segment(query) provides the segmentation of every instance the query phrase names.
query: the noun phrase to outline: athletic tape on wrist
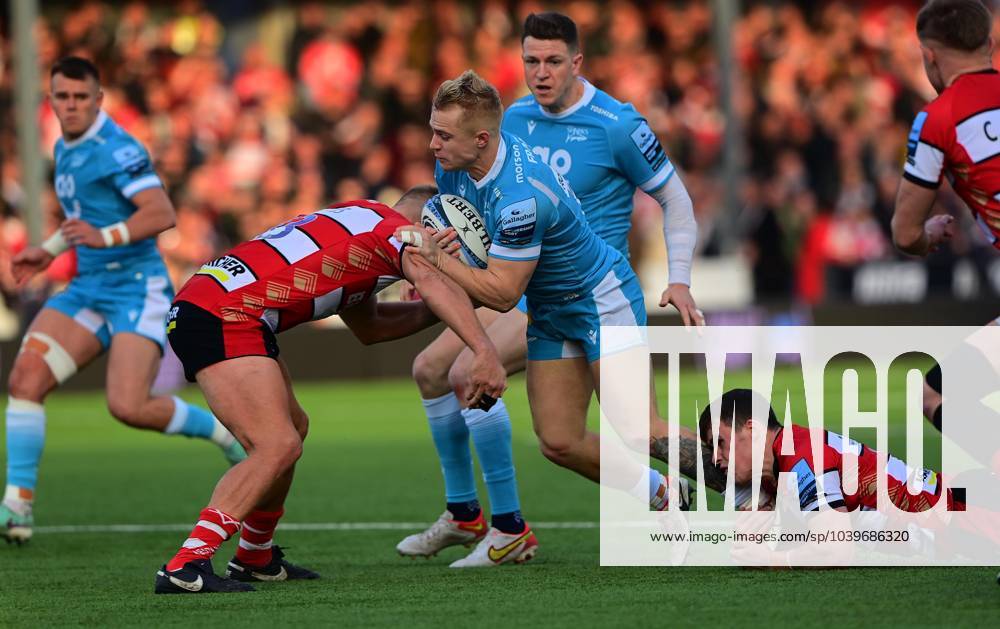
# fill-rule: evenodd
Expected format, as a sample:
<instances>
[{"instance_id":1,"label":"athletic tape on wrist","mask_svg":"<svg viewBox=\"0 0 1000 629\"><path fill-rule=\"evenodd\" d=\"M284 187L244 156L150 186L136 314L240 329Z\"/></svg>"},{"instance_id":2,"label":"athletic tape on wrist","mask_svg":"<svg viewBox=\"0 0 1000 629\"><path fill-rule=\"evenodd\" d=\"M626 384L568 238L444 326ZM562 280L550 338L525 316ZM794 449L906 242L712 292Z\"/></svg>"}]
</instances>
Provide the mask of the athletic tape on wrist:
<instances>
[{"instance_id":1,"label":"athletic tape on wrist","mask_svg":"<svg viewBox=\"0 0 1000 629\"><path fill-rule=\"evenodd\" d=\"M53 234L39 246L54 257L69 249L69 244L65 239L61 232L58 228Z\"/></svg>"},{"instance_id":2,"label":"athletic tape on wrist","mask_svg":"<svg viewBox=\"0 0 1000 629\"><path fill-rule=\"evenodd\" d=\"M130 233L124 221L119 222L105 227L99 230L103 238L105 247L109 247L123 246L130 243Z\"/></svg>"}]
</instances>

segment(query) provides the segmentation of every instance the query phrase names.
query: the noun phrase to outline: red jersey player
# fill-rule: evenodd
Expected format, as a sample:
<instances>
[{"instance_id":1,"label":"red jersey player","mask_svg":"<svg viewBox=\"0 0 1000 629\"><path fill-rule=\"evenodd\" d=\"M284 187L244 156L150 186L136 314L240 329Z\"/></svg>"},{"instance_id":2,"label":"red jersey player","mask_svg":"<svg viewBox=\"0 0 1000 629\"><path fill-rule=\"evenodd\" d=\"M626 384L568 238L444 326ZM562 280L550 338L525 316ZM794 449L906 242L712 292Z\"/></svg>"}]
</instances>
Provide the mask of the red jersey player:
<instances>
[{"instance_id":1,"label":"red jersey player","mask_svg":"<svg viewBox=\"0 0 1000 629\"><path fill-rule=\"evenodd\" d=\"M793 424L784 427L779 423L773 410L768 408L767 423L752 419L754 394L749 389L733 389L724 394L722 399L717 451L713 461L725 473L732 465L736 484L743 485L752 482L752 430L766 427L762 474L773 481L783 472L795 474L801 511L818 511L820 507L820 491L827 506L839 511L878 510L877 477L880 454L866 445L826 430L822 430L822 455L818 461L813 455L811 428ZM942 486L938 472L926 469L915 470L896 457L888 455L885 464L889 500L901 511L922 512L934 507L942 495ZM853 493L844 490L845 460L848 456L857 460L857 489ZM713 439L710 408L706 407L699 420L699 428L703 442L710 448ZM921 491L911 495L905 484L915 475L921 476ZM958 503L949 489L947 497L949 510L964 510L964 506ZM733 460L730 459L730 446L734 441ZM791 447L783 443L792 440ZM784 449L792 454L782 454Z\"/></svg>"},{"instance_id":2,"label":"red jersey player","mask_svg":"<svg viewBox=\"0 0 1000 629\"><path fill-rule=\"evenodd\" d=\"M897 198L892 228L895 243L904 252L921 256L926 255L952 236L952 217L948 215L929 217L943 173L947 174L953 188L973 212L978 223L994 246L1000 247L1000 96L1000 75L992 66L993 43L990 34L992 22L988 9L978 0L931 0L917 15L917 29L925 69L930 82L939 95L917 115L909 135L907 159Z\"/></svg>"},{"instance_id":3,"label":"red jersey player","mask_svg":"<svg viewBox=\"0 0 1000 629\"><path fill-rule=\"evenodd\" d=\"M916 26L927 78L939 95L916 116L909 136L907 156L892 221L893 237L897 247L907 254L926 256L952 237L954 216L946 214L930 216L942 175L947 175L954 190L972 211L978 224L994 247L1000 248L1000 76L992 65L993 43L991 36L992 18L988 9L978 0L931 0L918 13ZM937 365L928 373L924 393L924 414L940 431L942 418L941 371ZM996 359L988 359L999 370ZM1000 324L1000 317L991 324Z\"/></svg>"},{"instance_id":4,"label":"red jersey player","mask_svg":"<svg viewBox=\"0 0 1000 629\"><path fill-rule=\"evenodd\" d=\"M281 224L204 265L178 293L167 320L168 338L189 379L199 383L211 408L247 449L248 457L222 477L188 538L174 557L156 574L155 593L193 593L245 591L254 589L246 582L318 578L314 572L288 563L272 540L307 430L308 418L293 395L287 368L279 357L275 334L303 322L338 313L355 335L365 344L401 338L431 325L440 317L475 352L466 404L475 405L487 397L499 398L506 385L504 368L477 318L467 294L418 256L407 254L393 234L398 227L418 223L422 204L437 191L430 185L409 190L393 208L367 200L344 203ZM405 276L419 292L423 300L404 303L378 303L373 297L380 290ZM219 545L242 529L239 546L224 579L214 574L210 560Z\"/></svg>"}]
</instances>

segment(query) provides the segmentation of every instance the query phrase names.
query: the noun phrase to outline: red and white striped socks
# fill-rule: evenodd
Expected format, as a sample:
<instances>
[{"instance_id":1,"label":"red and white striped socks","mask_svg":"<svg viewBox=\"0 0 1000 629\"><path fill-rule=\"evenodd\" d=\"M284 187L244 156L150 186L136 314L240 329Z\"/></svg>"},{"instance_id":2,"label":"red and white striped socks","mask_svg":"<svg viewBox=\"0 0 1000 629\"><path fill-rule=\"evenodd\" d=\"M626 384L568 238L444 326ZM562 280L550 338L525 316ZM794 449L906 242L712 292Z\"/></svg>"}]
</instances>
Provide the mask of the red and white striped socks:
<instances>
[{"instance_id":1,"label":"red and white striped socks","mask_svg":"<svg viewBox=\"0 0 1000 629\"><path fill-rule=\"evenodd\" d=\"M222 543L237 533L240 529L240 521L215 508L204 508L199 515L199 520L189 536L175 556L168 562L166 567L169 572L181 569L186 562L211 558Z\"/></svg>"},{"instance_id":2,"label":"red and white striped socks","mask_svg":"<svg viewBox=\"0 0 1000 629\"><path fill-rule=\"evenodd\" d=\"M236 558L243 563L252 566L266 566L272 559L272 539L277 525L284 512L283 507L277 511L271 512L256 510L252 512L244 519L238 547L236 553Z\"/></svg>"}]
</instances>

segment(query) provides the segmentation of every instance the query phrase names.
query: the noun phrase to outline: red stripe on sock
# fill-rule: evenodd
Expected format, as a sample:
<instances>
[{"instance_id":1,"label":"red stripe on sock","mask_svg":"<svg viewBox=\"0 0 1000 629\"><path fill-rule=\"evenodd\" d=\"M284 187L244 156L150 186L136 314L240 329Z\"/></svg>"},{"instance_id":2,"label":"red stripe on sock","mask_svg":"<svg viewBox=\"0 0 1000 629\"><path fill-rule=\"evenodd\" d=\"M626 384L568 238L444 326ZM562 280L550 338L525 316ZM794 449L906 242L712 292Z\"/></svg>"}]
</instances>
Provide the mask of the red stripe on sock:
<instances>
[{"instance_id":1,"label":"red stripe on sock","mask_svg":"<svg viewBox=\"0 0 1000 629\"><path fill-rule=\"evenodd\" d=\"M177 553L167 564L167 571L179 570L186 563L193 560L210 559L222 543L239 531L241 522L217 509L211 508L204 508L199 515L199 523L203 521L213 524L223 531L224 535L220 535L217 530L196 524L188 538L201 541L201 545L193 548L181 547Z\"/></svg>"},{"instance_id":2,"label":"red stripe on sock","mask_svg":"<svg viewBox=\"0 0 1000 629\"><path fill-rule=\"evenodd\" d=\"M269 512L257 510L252 512L245 518L241 532L241 540L257 545L265 545L272 541L275 529L284 512L283 508L277 511ZM266 565L271 561L272 553L270 548L259 550L254 550L237 547L236 558L247 565L262 566Z\"/></svg>"}]
</instances>

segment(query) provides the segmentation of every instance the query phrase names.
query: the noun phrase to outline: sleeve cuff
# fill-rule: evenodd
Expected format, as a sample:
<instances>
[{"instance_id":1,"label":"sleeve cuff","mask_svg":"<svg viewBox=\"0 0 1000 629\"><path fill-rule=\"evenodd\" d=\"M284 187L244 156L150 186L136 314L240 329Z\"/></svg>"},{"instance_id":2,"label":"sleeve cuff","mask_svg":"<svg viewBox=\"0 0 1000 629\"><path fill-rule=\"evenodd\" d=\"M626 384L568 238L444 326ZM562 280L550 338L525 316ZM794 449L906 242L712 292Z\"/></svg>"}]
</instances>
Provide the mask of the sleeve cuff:
<instances>
[{"instance_id":1,"label":"sleeve cuff","mask_svg":"<svg viewBox=\"0 0 1000 629\"><path fill-rule=\"evenodd\" d=\"M162 187L162 183L157 175L151 174L134 181L120 189L122 195L126 198L130 198L140 191L157 186Z\"/></svg>"},{"instance_id":2,"label":"sleeve cuff","mask_svg":"<svg viewBox=\"0 0 1000 629\"><path fill-rule=\"evenodd\" d=\"M940 184L940 181L934 182L930 182L920 178L904 170L903 177L908 181L922 187L935 190L939 188Z\"/></svg>"}]
</instances>

